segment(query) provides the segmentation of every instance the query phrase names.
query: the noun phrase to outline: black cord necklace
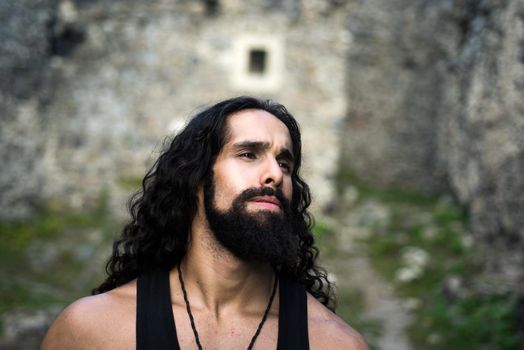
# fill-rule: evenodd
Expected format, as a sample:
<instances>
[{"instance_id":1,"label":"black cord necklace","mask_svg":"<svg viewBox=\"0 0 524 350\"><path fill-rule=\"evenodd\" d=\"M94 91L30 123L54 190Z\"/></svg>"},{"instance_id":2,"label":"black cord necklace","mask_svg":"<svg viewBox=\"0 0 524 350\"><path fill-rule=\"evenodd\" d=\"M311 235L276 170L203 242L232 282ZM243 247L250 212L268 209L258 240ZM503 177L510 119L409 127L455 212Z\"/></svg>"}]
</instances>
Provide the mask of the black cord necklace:
<instances>
[{"instance_id":1,"label":"black cord necklace","mask_svg":"<svg viewBox=\"0 0 524 350\"><path fill-rule=\"evenodd\" d=\"M190 319L191 325L194 335L197 346L199 350L203 349L200 341L198 332L195 325L194 318L192 314L183 279L181 271L180 264L177 265L179 278L185 302L188 315ZM251 340L246 350L250 350L252 349L257 338L260 333L269 313L275 295L276 293L277 279L275 275L275 280L272 292L267 306L263 316L254 335Z\"/></svg>"}]
</instances>

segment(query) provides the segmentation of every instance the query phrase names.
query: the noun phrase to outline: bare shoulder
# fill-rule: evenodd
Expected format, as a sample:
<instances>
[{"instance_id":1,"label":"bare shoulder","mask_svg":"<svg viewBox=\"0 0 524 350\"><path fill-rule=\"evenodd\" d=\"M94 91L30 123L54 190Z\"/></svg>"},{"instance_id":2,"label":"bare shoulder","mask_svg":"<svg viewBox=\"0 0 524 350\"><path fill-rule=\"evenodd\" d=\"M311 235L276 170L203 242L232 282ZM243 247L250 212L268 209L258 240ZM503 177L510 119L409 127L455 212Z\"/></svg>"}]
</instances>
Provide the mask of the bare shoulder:
<instances>
[{"instance_id":1,"label":"bare shoulder","mask_svg":"<svg viewBox=\"0 0 524 350\"><path fill-rule=\"evenodd\" d=\"M359 350L369 350L369 349L363 337L342 319L318 301L308 293L308 322L309 340L311 349L336 349Z\"/></svg>"},{"instance_id":2,"label":"bare shoulder","mask_svg":"<svg viewBox=\"0 0 524 350\"><path fill-rule=\"evenodd\" d=\"M108 292L93 296L84 297L74 302L64 309L51 326L45 336L41 346L41 350L54 349L103 349L107 348L120 349L134 348L135 344L136 296L136 281L127 284Z\"/></svg>"}]
</instances>

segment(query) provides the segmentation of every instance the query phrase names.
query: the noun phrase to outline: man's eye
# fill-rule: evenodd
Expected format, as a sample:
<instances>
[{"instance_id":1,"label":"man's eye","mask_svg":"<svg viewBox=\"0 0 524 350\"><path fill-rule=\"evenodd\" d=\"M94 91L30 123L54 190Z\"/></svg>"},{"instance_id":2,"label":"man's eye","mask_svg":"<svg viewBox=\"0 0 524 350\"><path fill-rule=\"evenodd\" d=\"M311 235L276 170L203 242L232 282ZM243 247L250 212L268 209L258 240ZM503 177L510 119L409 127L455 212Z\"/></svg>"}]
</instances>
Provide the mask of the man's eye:
<instances>
[{"instance_id":1,"label":"man's eye","mask_svg":"<svg viewBox=\"0 0 524 350\"><path fill-rule=\"evenodd\" d=\"M284 169L288 172L290 171L290 165L288 163L284 162L279 162L279 166Z\"/></svg>"},{"instance_id":2,"label":"man's eye","mask_svg":"<svg viewBox=\"0 0 524 350\"><path fill-rule=\"evenodd\" d=\"M256 159L256 155L254 153L250 152L245 152L243 153L242 153L238 156L245 158L252 159Z\"/></svg>"}]
</instances>

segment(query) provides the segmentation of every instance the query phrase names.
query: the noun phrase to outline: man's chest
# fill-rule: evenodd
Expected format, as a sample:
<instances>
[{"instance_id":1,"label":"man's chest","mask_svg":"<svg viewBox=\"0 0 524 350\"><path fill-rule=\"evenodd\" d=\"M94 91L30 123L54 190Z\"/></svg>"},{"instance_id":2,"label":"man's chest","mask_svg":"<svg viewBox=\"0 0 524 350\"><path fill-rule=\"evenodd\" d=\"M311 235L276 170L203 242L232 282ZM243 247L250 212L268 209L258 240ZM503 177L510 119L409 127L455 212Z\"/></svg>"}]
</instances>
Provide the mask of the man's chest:
<instances>
[{"instance_id":1,"label":"man's chest","mask_svg":"<svg viewBox=\"0 0 524 350\"><path fill-rule=\"evenodd\" d=\"M261 319L255 318L251 319L233 318L220 324L214 322L204 315L199 315L194 317L194 326L203 349L210 350L217 349L247 349L250 343L254 342L253 349L276 349L278 338L278 316L269 316L258 331ZM195 332L188 317L183 313L175 312L176 335L181 349L196 349L196 337Z\"/></svg>"}]
</instances>

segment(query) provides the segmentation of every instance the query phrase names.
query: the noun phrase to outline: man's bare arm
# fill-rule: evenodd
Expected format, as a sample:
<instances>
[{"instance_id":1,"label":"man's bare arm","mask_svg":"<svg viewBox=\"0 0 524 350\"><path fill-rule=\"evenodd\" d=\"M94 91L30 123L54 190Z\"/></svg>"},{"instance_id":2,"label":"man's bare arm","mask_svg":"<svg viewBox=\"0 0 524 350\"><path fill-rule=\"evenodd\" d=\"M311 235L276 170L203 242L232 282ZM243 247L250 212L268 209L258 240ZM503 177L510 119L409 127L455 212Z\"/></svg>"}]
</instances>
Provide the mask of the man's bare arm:
<instances>
[{"instance_id":1,"label":"man's bare arm","mask_svg":"<svg viewBox=\"0 0 524 350\"><path fill-rule=\"evenodd\" d=\"M85 309L89 307L84 300L79 300L66 308L53 323L45 336L41 346L41 350L66 349L86 349L91 345L89 337L87 336L89 332L89 326L88 322L89 316L89 311ZM82 317L83 315L87 318Z\"/></svg>"},{"instance_id":2,"label":"man's bare arm","mask_svg":"<svg viewBox=\"0 0 524 350\"><path fill-rule=\"evenodd\" d=\"M48 331L41 345L41 350L58 349L134 349L135 345L136 300L135 283L131 282L110 292L95 296L85 297L68 306L57 318Z\"/></svg>"},{"instance_id":3,"label":"man's bare arm","mask_svg":"<svg viewBox=\"0 0 524 350\"><path fill-rule=\"evenodd\" d=\"M370 350L364 339L361 335L338 316L332 312L319 302L315 298L308 294L308 325L310 346L312 350L321 349L336 349L359 350Z\"/></svg>"}]
</instances>

